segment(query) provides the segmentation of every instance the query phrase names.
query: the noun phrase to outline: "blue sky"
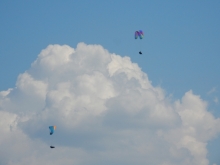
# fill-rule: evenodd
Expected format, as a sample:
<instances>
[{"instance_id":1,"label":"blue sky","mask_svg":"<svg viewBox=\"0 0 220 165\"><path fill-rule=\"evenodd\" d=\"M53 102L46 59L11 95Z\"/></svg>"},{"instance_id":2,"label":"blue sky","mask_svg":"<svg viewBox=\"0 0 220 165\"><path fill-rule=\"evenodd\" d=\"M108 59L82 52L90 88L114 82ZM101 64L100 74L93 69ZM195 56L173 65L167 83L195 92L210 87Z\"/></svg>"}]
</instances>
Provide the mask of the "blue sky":
<instances>
[{"instance_id":1,"label":"blue sky","mask_svg":"<svg viewBox=\"0 0 220 165\"><path fill-rule=\"evenodd\" d=\"M196 95L200 95L202 99L208 102L210 112L216 117L220 117L219 106L220 95L219 91L220 77L219 73L220 67L220 49L219 45L220 41L220 1L215 0L209 1L189 1L191 0L180 1L170 0L166 1L158 0L154 1L140 0L118 0L106 1L96 0L92 1L88 0L64 1L21 1L8 1L2 0L0 3L0 43L1 47L0 52L0 92L9 88L14 88L18 75L22 73L28 69L37 57L40 52L50 44L68 45L75 48L79 42L83 42L87 44L100 44L111 53L130 57L132 62L137 63L143 72L147 73L148 77L154 86L160 86L165 90L167 95L172 95L172 99L180 99L187 91L192 90ZM220 163L218 156L220 137L210 142L208 146L209 152L208 156L211 163ZM143 29L145 34L144 39L140 41L134 39L134 31ZM142 55L138 54L141 44Z\"/></svg>"}]
</instances>

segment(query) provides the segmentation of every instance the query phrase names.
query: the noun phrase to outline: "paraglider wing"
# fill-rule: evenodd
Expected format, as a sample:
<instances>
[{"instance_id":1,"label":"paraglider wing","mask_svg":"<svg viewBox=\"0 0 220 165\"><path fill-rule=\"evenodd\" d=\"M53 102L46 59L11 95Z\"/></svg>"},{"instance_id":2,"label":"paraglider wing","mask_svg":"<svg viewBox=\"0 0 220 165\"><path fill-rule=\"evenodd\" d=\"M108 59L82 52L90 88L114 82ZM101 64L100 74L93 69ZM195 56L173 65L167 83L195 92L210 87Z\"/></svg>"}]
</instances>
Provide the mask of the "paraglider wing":
<instances>
[{"instance_id":1,"label":"paraglider wing","mask_svg":"<svg viewBox=\"0 0 220 165\"><path fill-rule=\"evenodd\" d=\"M143 31L141 30L137 31L135 31L135 39L138 39L138 37L141 39L143 39L144 35Z\"/></svg>"},{"instance_id":2,"label":"paraglider wing","mask_svg":"<svg viewBox=\"0 0 220 165\"><path fill-rule=\"evenodd\" d=\"M56 148L54 146L50 146L50 148Z\"/></svg>"},{"instance_id":3,"label":"paraglider wing","mask_svg":"<svg viewBox=\"0 0 220 165\"><path fill-rule=\"evenodd\" d=\"M49 126L50 131L50 135L52 135L53 134L55 129L56 129L56 126Z\"/></svg>"}]
</instances>

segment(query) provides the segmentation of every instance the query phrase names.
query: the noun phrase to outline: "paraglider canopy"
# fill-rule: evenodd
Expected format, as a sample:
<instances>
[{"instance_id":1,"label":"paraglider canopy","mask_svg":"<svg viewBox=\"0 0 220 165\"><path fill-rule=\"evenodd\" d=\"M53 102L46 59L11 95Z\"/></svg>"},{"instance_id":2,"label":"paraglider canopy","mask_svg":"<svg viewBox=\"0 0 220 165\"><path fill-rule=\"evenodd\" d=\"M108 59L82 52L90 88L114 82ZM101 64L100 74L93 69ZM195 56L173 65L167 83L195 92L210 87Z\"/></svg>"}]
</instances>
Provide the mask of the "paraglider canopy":
<instances>
[{"instance_id":1,"label":"paraglider canopy","mask_svg":"<svg viewBox=\"0 0 220 165\"><path fill-rule=\"evenodd\" d=\"M50 131L50 135L52 135L53 134L55 129L56 129L56 126L49 126Z\"/></svg>"},{"instance_id":2,"label":"paraglider canopy","mask_svg":"<svg viewBox=\"0 0 220 165\"><path fill-rule=\"evenodd\" d=\"M143 31L141 30L137 31L135 33L135 39L138 39L138 37L141 39L143 39L144 35Z\"/></svg>"},{"instance_id":3,"label":"paraglider canopy","mask_svg":"<svg viewBox=\"0 0 220 165\"><path fill-rule=\"evenodd\" d=\"M50 146L50 148L56 148L54 146Z\"/></svg>"}]
</instances>

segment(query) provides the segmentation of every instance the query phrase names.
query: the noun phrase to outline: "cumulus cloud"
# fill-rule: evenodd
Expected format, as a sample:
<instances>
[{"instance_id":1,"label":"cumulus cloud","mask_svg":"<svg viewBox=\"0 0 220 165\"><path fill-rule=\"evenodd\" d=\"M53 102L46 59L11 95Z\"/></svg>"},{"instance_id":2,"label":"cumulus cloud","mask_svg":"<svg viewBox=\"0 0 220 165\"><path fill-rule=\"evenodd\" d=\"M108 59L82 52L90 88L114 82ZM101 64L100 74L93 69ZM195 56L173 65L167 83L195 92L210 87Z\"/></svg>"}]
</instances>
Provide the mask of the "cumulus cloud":
<instances>
[{"instance_id":1,"label":"cumulus cloud","mask_svg":"<svg viewBox=\"0 0 220 165\"><path fill-rule=\"evenodd\" d=\"M208 165L207 152L207 142L217 136L220 131L220 119L215 117L208 111L206 102L191 90L186 92L182 98L174 101L166 95L162 88L153 86L147 76L138 65L132 62L129 57L123 57L109 52L99 45L87 45L80 42L75 49L65 45L50 45L41 52L28 70L19 75L15 87L6 91L0 91L0 138L0 164L16 165L61 164L72 165L119 164L123 165L144 164L167 165ZM50 137L48 125L57 125L57 131ZM53 150L49 148L52 143L57 147Z\"/></svg>"}]
</instances>

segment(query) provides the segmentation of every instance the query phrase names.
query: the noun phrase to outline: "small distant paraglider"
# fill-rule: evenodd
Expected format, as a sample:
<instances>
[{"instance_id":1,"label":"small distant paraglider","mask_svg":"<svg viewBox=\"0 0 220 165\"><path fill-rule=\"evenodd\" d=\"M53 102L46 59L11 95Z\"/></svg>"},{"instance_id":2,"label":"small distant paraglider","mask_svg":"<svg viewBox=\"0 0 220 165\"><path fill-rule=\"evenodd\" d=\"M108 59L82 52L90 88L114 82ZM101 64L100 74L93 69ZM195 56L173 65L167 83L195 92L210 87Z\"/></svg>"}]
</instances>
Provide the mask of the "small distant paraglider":
<instances>
[{"instance_id":1,"label":"small distant paraglider","mask_svg":"<svg viewBox=\"0 0 220 165\"><path fill-rule=\"evenodd\" d=\"M139 39L138 38L142 40L144 36L144 34L142 30L138 30L140 31L135 31L135 39ZM141 50L140 49L139 54L142 54Z\"/></svg>"},{"instance_id":2,"label":"small distant paraglider","mask_svg":"<svg viewBox=\"0 0 220 165\"><path fill-rule=\"evenodd\" d=\"M49 126L50 131L50 135L52 135L56 129L56 126ZM50 148L54 148L56 147L51 145Z\"/></svg>"}]
</instances>

